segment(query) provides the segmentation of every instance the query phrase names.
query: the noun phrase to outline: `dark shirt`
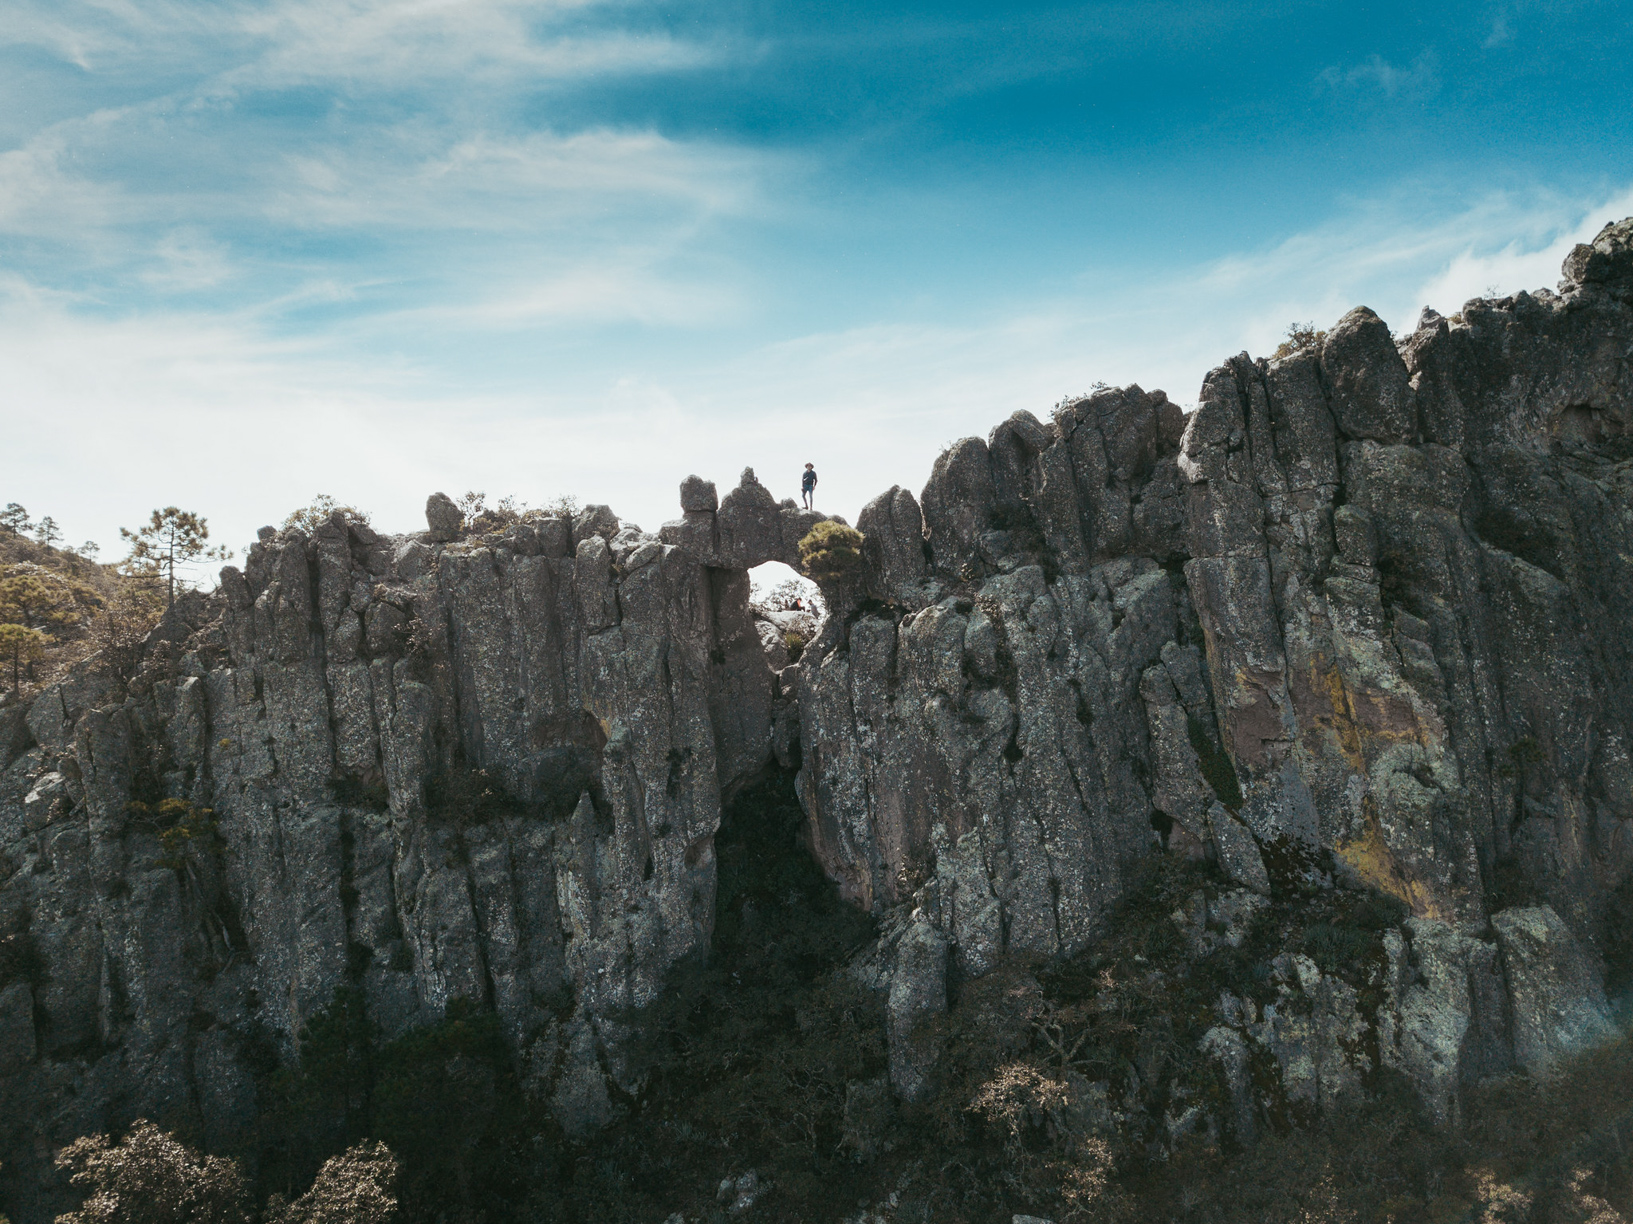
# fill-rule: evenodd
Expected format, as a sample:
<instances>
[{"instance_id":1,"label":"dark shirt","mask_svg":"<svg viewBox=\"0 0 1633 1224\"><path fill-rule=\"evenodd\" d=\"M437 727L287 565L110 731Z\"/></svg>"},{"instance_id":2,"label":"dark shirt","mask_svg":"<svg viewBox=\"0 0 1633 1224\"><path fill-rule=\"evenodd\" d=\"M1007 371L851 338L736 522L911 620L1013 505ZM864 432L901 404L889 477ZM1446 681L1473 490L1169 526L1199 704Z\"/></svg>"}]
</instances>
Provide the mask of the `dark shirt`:
<instances>
[{"instance_id":1,"label":"dark shirt","mask_svg":"<svg viewBox=\"0 0 1633 1224\"><path fill-rule=\"evenodd\" d=\"M802 491L808 491L812 490L817 482L817 476L814 470L807 470L802 474L801 483Z\"/></svg>"}]
</instances>

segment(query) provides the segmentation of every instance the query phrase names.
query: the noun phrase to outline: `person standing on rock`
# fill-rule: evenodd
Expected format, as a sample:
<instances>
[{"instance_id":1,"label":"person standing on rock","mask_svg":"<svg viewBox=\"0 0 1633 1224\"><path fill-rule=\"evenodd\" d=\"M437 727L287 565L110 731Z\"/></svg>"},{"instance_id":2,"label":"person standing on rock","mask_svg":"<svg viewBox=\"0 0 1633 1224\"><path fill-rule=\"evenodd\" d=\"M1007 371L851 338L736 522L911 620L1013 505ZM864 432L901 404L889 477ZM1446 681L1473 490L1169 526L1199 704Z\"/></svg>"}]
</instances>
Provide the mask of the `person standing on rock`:
<instances>
[{"instance_id":1,"label":"person standing on rock","mask_svg":"<svg viewBox=\"0 0 1633 1224\"><path fill-rule=\"evenodd\" d=\"M807 463L801 478L801 487L804 504L804 508L808 510L813 509L814 492L818 479L812 463Z\"/></svg>"}]
</instances>

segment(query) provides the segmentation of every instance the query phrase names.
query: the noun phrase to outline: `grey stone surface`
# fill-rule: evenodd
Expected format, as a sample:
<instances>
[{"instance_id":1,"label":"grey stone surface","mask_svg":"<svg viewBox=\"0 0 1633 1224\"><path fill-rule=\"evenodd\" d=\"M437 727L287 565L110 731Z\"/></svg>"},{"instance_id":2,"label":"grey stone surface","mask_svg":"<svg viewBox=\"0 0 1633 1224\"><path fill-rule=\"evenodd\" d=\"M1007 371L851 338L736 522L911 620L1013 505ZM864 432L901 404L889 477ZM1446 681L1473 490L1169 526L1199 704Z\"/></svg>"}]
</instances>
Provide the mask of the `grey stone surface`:
<instances>
[{"instance_id":1,"label":"grey stone surface","mask_svg":"<svg viewBox=\"0 0 1633 1224\"><path fill-rule=\"evenodd\" d=\"M913 1102L925 1098L933 1086L933 1074L938 1052L932 1038L922 1030L923 1021L947 1009L947 938L920 912L914 912L896 946L896 956L887 1001L888 1033L892 1087L903 1100Z\"/></svg>"},{"instance_id":2,"label":"grey stone surface","mask_svg":"<svg viewBox=\"0 0 1633 1224\"><path fill-rule=\"evenodd\" d=\"M714 483L692 474L681 483L680 490L681 509L686 513L712 513L717 512L719 501Z\"/></svg>"},{"instance_id":3,"label":"grey stone surface","mask_svg":"<svg viewBox=\"0 0 1633 1224\"><path fill-rule=\"evenodd\" d=\"M287 1058L301 1023L355 979L386 1037L438 1018L456 997L487 1001L569 1133L588 1134L615 1116L608 1070L631 1092L620 1050L628 1032L607 1018L654 1000L673 961L707 947L712 927L713 847L723 790L757 775L771 759L775 679L748 610L746 574L721 573L592 507L578 521L573 556L560 518L526 520L482 541L391 541L341 519L263 538L177 634L156 634L130 691L98 694L88 675L75 674L29 707L49 751L24 752L0 778L0 830L8 860L38 865L0 881L2 913L26 912L45 973L31 1004L25 986L3 982L7 1061L0 1137L8 1172L27 1177L32 1153L143 1115L227 1141L254 1124L255 1081L241 1054L253 1025L269 1031ZM154 822L132 814L131 798L156 794L212 809L219 839L187 848L183 868L167 865ZM453 810L475 792L456 781L475 772L506 798L502 812ZM70 1107L60 1107L60 1059L91 1076Z\"/></svg>"},{"instance_id":4,"label":"grey stone surface","mask_svg":"<svg viewBox=\"0 0 1633 1224\"><path fill-rule=\"evenodd\" d=\"M1414 1084L1434 1120L1455 1127L1461 1125L1463 1092L1483 1079L1507 1071L1512 1064L1508 1000L1495 946L1432 919L1413 919L1402 933L1391 933L1384 943L1390 958L1389 1005L1382 1011L1379 1050L1383 1062L1404 1072Z\"/></svg>"},{"instance_id":5,"label":"grey stone surface","mask_svg":"<svg viewBox=\"0 0 1633 1224\"><path fill-rule=\"evenodd\" d=\"M910 607L922 605L928 596L923 588L927 573L923 519L918 503L911 492L898 486L894 486L864 507L858 518L857 528L864 536L863 550L868 562L872 596L887 602L898 602Z\"/></svg>"},{"instance_id":6,"label":"grey stone surface","mask_svg":"<svg viewBox=\"0 0 1633 1224\"><path fill-rule=\"evenodd\" d=\"M1171 913L1171 918L1184 934L1194 956L1203 957L1222 947L1241 948L1258 918L1271 906L1268 899L1248 889L1236 889L1211 899L1204 890L1199 890L1190 895L1182 906Z\"/></svg>"},{"instance_id":7,"label":"grey stone surface","mask_svg":"<svg viewBox=\"0 0 1633 1224\"><path fill-rule=\"evenodd\" d=\"M1252 833L1244 822L1216 801L1210 807L1208 821L1220 868L1229 879L1264 896L1270 894L1270 880L1260 849Z\"/></svg>"},{"instance_id":8,"label":"grey stone surface","mask_svg":"<svg viewBox=\"0 0 1633 1224\"><path fill-rule=\"evenodd\" d=\"M1550 906L1510 908L1493 915L1492 924L1495 929L1510 1001L1514 1059L1534 1077L1548 1076L1568 1056L1588 1050L1615 1036L1600 974L1586 951Z\"/></svg>"},{"instance_id":9,"label":"grey stone surface","mask_svg":"<svg viewBox=\"0 0 1633 1224\"><path fill-rule=\"evenodd\" d=\"M1606 928L1608 891L1633 872L1633 667L1626 611L1633 603L1633 478L1623 441L1633 423L1633 373L1616 355L1633 347L1633 225L1621 223L1569 259L1561 291L1469 303L1455 320L1431 313L1398 344L1372 311L1352 310L1321 343L1268 362L1238 355L1211 372L1188 419L1160 393L1111 388L1059 407L1050 426L1023 413L941 455L919 500L930 553L923 577L910 573L898 490L869 505L866 553L875 605L847 617L843 640L799 664L801 787L814 850L845 895L880 912L918 898L974 973L1008 951L1071 952L1098 936L1138 857L1153 849L1216 861L1229 877L1264 896L1343 884L1390 893L1424 926L1402 945L1413 980L1402 984L1391 1058L1416 1078L1436 1115L1454 1124L1463 1084L1503 1064L1510 1041L1486 954L1437 932L1481 930L1501 873L1514 873L1588 950L1620 936Z\"/></svg>"},{"instance_id":10,"label":"grey stone surface","mask_svg":"<svg viewBox=\"0 0 1633 1224\"><path fill-rule=\"evenodd\" d=\"M714 506L714 484L693 475L680 486L683 518L663 524L657 536L663 543L682 549L690 556L711 567L746 570L771 560L799 568L798 543L817 522L833 517L802 509L789 498L779 503L750 468L744 468L738 485Z\"/></svg>"},{"instance_id":11,"label":"grey stone surface","mask_svg":"<svg viewBox=\"0 0 1633 1224\"><path fill-rule=\"evenodd\" d=\"M434 542L450 542L458 539L462 533L464 517L458 506L445 493L437 492L428 497L425 511L429 537Z\"/></svg>"}]
</instances>

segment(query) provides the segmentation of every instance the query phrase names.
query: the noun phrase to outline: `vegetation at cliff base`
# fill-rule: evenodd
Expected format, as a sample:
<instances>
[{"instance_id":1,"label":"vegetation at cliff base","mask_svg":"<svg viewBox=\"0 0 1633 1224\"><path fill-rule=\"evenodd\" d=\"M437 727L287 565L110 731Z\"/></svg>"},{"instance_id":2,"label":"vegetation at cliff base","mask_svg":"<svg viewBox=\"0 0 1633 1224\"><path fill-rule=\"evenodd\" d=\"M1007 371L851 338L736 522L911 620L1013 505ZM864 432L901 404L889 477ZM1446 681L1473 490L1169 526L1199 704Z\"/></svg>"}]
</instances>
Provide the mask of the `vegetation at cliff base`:
<instances>
[{"instance_id":1,"label":"vegetation at cliff base","mask_svg":"<svg viewBox=\"0 0 1633 1224\"><path fill-rule=\"evenodd\" d=\"M117 1143L102 1134L84 1137L63 1149L56 1157L56 1167L69 1173L72 1184L89 1192L79 1209L57 1217L57 1224L242 1224L253 1219L265 1224L386 1224L396 1213L397 1161L381 1144L361 1144L325 1162L307 1191L291 1202L276 1193L256 1212L242 1168L232 1159L200 1154L146 1119L137 1119Z\"/></svg>"},{"instance_id":2,"label":"vegetation at cliff base","mask_svg":"<svg viewBox=\"0 0 1633 1224\"><path fill-rule=\"evenodd\" d=\"M1177 1224L1620 1224L1633 1209L1633 1169L1625 1146L1633 1098L1633 1049L1626 1041L1584 1058L1550 1083L1510 1074L1472 1090L1461 1132L1436 1128L1403 1078L1377 1067L1365 1090L1321 1117L1302 1104L1272 1100L1251 1143L1199 1120L1230 1116L1229 1092L1216 1062L1198 1049L1222 991L1262 1003L1277 998L1278 958L1296 952L1363 988L1403 912L1389 897L1337 889L1254 903L1232 937L1200 953L1179 917L1205 897L1219 903L1232 891L1208 866L1162 857L1110 919L1102 940L1069 959L1006 957L992 973L950 983L950 1010L924 1022L942 1051L932 1093L917 1105L897 1103L889 1087L884 998L868 987L854 959L879 932L868 916L841 902L799 842L802 818L790 776L775 772L730 803L716 839L719 867L713 954L673 972L659 1003L619 1019L634 1031L611 1126L576 1140L559 1129L548 1098L533 1088L495 1013L470 1000L454 1000L441 1021L387 1041L366 1006L362 988L348 985L306 1025L293 1066L279 1066L270 1035L263 1044L256 1139L237 1159L241 1181L180 1145L162 1148L187 1176L204 1215L87 1215L150 1222L208 1217L209 1204L237 1194L234 1221L995 1224L1020 1211L1064 1222L1174 1221ZM101 1138L75 1156L160 1150L149 1131L116 1145Z\"/></svg>"}]
</instances>

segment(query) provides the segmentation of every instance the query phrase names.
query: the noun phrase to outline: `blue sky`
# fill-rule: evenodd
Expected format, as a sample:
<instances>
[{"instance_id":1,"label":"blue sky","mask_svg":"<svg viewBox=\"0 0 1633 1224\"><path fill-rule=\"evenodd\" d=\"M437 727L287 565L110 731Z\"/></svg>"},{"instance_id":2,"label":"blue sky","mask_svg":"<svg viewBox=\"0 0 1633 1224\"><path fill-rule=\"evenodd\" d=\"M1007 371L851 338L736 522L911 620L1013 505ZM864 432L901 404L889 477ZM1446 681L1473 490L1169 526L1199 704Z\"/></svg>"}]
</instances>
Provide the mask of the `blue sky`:
<instances>
[{"instance_id":1,"label":"blue sky","mask_svg":"<svg viewBox=\"0 0 1633 1224\"><path fill-rule=\"evenodd\" d=\"M320 490L368 509L385 529L414 529L430 490L605 501L650 529L677 512L676 483L694 470L729 488L745 464L786 496L807 459L823 474L819 505L847 516L893 482L919 488L942 444L1099 382L1138 382L1189 402L1207 368L1236 351L1267 352L1293 319L1326 324L1360 301L1405 328L1426 302L1448 311L1479 291L1552 284L1564 250L1633 206L1633 10L1622 3L1258 4L549 3L502 0L0 0L0 399L14 443L0 452L0 493L115 551L117 528L168 502L203 512L234 547Z\"/></svg>"}]
</instances>

